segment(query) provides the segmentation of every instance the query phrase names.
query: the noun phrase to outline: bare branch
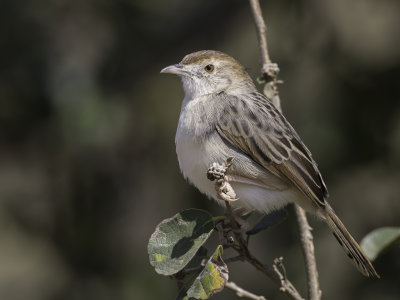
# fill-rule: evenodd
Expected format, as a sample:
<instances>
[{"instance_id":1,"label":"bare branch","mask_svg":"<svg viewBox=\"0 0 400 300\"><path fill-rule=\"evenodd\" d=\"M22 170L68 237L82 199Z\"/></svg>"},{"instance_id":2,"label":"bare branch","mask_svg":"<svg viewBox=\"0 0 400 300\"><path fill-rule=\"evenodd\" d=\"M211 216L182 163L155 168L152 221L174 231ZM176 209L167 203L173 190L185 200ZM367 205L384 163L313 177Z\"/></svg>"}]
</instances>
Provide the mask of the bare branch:
<instances>
[{"instance_id":1,"label":"bare branch","mask_svg":"<svg viewBox=\"0 0 400 300\"><path fill-rule=\"evenodd\" d=\"M277 86L277 77L279 70L277 65L271 63L267 47L266 28L260 7L259 0L249 0L257 31L262 63L262 73L267 82L264 88L264 94L271 99L276 108L281 111L281 107L278 89ZM318 279L318 274L314 252L313 237L304 210L295 203L295 210L299 226L300 236L307 272L307 281L310 300L315 300L320 299L321 295Z\"/></svg>"},{"instance_id":2,"label":"bare branch","mask_svg":"<svg viewBox=\"0 0 400 300\"><path fill-rule=\"evenodd\" d=\"M286 270L283 264L283 257L279 257L274 260L273 268L275 272L279 277L280 282L281 286L280 291L285 293L292 294L297 292L294 287L288 279L286 274Z\"/></svg>"},{"instance_id":3,"label":"bare branch","mask_svg":"<svg viewBox=\"0 0 400 300\"><path fill-rule=\"evenodd\" d=\"M224 261L226 264L231 262L242 261L244 260L244 257L240 255L232 257L225 259L224 260Z\"/></svg>"},{"instance_id":4,"label":"bare branch","mask_svg":"<svg viewBox=\"0 0 400 300\"><path fill-rule=\"evenodd\" d=\"M262 69L263 73L268 75L271 79L277 76L273 73L269 74L268 71L268 66L271 62L269 55L267 44L266 31L267 30L262 13L259 2L258 0L249 0L254 20L256 24L256 28L259 42L259 46L261 54Z\"/></svg>"},{"instance_id":5,"label":"bare branch","mask_svg":"<svg viewBox=\"0 0 400 300\"><path fill-rule=\"evenodd\" d=\"M261 60L261 69L262 77L265 79L266 83L264 87L264 94L270 99L278 110L281 110L281 107L278 89L277 85L279 82L277 78L279 72L279 68L277 64L271 62L269 55L267 44L267 39L266 34L267 28L265 24L260 5L259 0L249 0L250 5L253 17L256 27L257 34L259 45Z\"/></svg>"},{"instance_id":6,"label":"bare branch","mask_svg":"<svg viewBox=\"0 0 400 300\"><path fill-rule=\"evenodd\" d=\"M230 281L231 282L226 282L225 287L226 287L236 292L236 295L239 297L251 299L256 300L265 300L267 299L263 296L259 296L247 291L240 287L236 284L234 282Z\"/></svg>"},{"instance_id":7,"label":"bare branch","mask_svg":"<svg viewBox=\"0 0 400 300\"><path fill-rule=\"evenodd\" d=\"M305 211L297 205L294 206L296 212L297 220L299 228L299 233L303 252L304 258L306 262L306 270L308 285L308 295L310 300L317 300L321 299L321 295L322 293L319 286L318 274L315 257L314 247L313 240L313 236L311 232L312 229L309 224L307 220Z\"/></svg>"}]
</instances>

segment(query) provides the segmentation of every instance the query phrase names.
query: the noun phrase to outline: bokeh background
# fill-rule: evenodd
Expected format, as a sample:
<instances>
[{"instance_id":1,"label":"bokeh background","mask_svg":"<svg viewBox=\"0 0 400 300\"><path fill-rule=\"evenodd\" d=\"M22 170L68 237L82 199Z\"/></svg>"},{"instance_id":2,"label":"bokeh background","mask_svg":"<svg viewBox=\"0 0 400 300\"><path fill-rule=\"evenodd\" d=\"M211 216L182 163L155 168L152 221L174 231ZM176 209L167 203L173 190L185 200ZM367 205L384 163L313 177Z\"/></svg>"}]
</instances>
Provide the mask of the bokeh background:
<instances>
[{"instance_id":1,"label":"bokeh background","mask_svg":"<svg viewBox=\"0 0 400 300\"><path fill-rule=\"evenodd\" d=\"M224 210L206 199L184 181L179 170L175 153L174 138L183 92L178 78L159 74L161 67L178 62L186 53L203 49L217 49L231 54L246 66L254 79L259 75L259 56L255 30L247 1L239 0L200 1L160 0L66 1L6 0L1 3L0 22L0 299L12 300L83 299L174 299L178 292L174 281L155 273L148 261L147 242L156 225L162 220L185 208L194 207L206 209L218 216ZM400 33L400 2L395 0L303 0L263 1L262 6L268 27L268 41L272 59L279 64L283 83L280 88L283 110L313 153L327 182L333 206L358 240L372 229L383 226L400 226ZM374 263L383 278L379 281L364 279L351 265L326 227L311 217L314 228L317 259L324 299L400 299L400 248L393 248ZM276 256L284 256L289 277L305 296L305 275L295 222L291 211L286 222L260 234L252 240L251 249L265 262L271 263ZM230 278L243 287L272 299L285 299L269 280L244 263L231 264ZM214 299L235 299L233 291L225 290Z\"/></svg>"}]
</instances>

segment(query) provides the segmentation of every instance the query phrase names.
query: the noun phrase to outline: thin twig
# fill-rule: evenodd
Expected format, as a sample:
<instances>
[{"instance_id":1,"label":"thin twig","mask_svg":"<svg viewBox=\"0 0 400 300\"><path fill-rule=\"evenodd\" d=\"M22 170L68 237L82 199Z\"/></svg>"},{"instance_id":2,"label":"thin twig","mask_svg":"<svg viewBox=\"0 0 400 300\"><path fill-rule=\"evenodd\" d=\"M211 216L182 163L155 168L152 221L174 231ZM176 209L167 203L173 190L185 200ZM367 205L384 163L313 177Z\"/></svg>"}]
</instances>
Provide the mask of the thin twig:
<instances>
[{"instance_id":1,"label":"thin twig","mask_svg":"<svg viewBox=\"0 0 400 300\"><path fill-rule=\"evenodd\" d=\"M304 300L304 299L297 290L294 286L289 280L288 278L284 277L283 281L281 277L283 275L278 271L275 268L275 266L273 266L273 274L274 278L273 281L280 287L280 291L284 293L290 297L292 299L300 300ZM254 257L255 256L250 255L250 256L245 258L249 262L260 271L269 276L271 272L271 268L268 266L263 264Z\"/></svg>"},{"instance_id":2,"label":"thin twig","mask_svg":"<svg viewBox=\"0 0 400 300\"><path fill-rule=\"evenodd\" d=\"M297 205L294 206L297 218L297 222L299 227L299 232L302 248L303 253L306 263L306 270L308 285L308 296L310 300L317 300L321 299L321 295L322 293L319 286L318 274L315 257L314 247L313 240L313 236L311 232L312 229L309 224L307 220L305 211Z\"/></svg>"},{"instance_id":3,"label":"thin twig","mask_svg":"<svg viewBox=\"0 0 400 300\"><path fill-rule=\"evenodd\" d=\"M295 289L288 279L286 274L286 270L283 264L283 257L279 257L274 260L273 268L275 272L279 277L279 278L281 285L280 291L283 292L290 293L294 293Z\"/></svg>"},{"instance_id":4,"label":"thin twig","mask_svg":"<svg viewBox=\"0 0 400 300\"><path fill-rule=\"evenodd\" d=\"M240 255L232 257L225 259L224 258L224 262L227 263L239 261L243 261L244 259L244 257Z\"/></svg>"},{"instance_id":5,"label":"thin twig","mask_svg":"<svg viewBox=\"0 0 400 300\"><path fill-rule=\"evenodd\" d=\"M262 63L262 73L267 82L264 88L264 93L270 98L277 109L281 111L281 107L278 89L277 86L277 77L279 70L276 64L272 64L269 55L267 46L266 27L260 6L259 0L249 0L257 31L260 50ZM313 238L304 210L295 203L295 210L299 226L300 236L307 272L307 282L309 294L309 298L312 300L320 299L321 293L319 286L318 275L314 251Z\"/></svg>"},{"instance_id":6,"label":"thin twig","mask_svg":"<svg viewBox=\"0 0 400 300\"><path fill-rule=\"evenodd\" d=\"M198 272L204 268L204 266L203 265L199 265L199 266L188 268L183 269L181 272L181 274L185 275L188 274Z\"/></svg>"},{"instance_id":7,"label":"thin twig","mask_svg":"<svg viewBox=\"0 0 400 300\"><path fill-rule=\"evenodd\" d=\"M226 281L225 287L226 287L234 291L235 291L237 296L240 297L256 300L265 300L267 299L263 296L259 296L252 293L240 287L235 283L231 281L227 282Z\"/></svg>"},{"instance_id":8,"label":"thin twig","mask_svg":"<svg viewBox=\"0 0 400 300\"><path fill-rule=\"evenodd\" d=\"M275 107L279 110L281 110L281 106L277 84L279 83L277 77L279 72L279 68L277 64L271 62L269 55L267 43L267 39L266 34L267 28L265 24L260 5L259 0L249 0L250 5L253 17L256 27L257 34L259 45L261 60L261 72L266 83L264 87L264 92L268 98L272 101Z\"/></svg>"},{"instance_id":9,"label":"thin twig","mask_svg":"<svg viewBox=\"0 0 400 300\"><path fill-rule=\"evenodd\" d=\"M258 37L260 50L261 54L262 67L267 69L267 65L271 63L271 61L269 55L267 43L266 32L267 29L265 24L260 5L258 0L249 0L254 20L256 24L256 28ZM270 77L274 77L272 76L270 75Z\"/></svg>"}]
</instances>

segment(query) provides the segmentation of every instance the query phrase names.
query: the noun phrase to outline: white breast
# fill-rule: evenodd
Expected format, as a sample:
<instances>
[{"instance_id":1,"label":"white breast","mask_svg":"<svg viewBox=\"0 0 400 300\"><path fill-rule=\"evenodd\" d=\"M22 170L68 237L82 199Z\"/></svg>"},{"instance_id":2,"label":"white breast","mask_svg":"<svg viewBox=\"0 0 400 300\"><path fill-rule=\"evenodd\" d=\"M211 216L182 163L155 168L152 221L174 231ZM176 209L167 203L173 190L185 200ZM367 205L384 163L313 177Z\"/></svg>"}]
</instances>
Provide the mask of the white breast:
<instances>
[{"instance_id":1,"label":"white breast","mask_svg":"<svg viewBox=\"0 0 400 300\"><path fill-rule=\"evenodd\" d=\"M207 151L204 144L197 140L191 135L185 131L181 131L179 126L176 137L176 150L180 168L185 178L187 179L203 193L212 198L215 198L215 193L214 184L207 179L206 172L213 162L211 162Z\"/></svg>"}]
</instances>

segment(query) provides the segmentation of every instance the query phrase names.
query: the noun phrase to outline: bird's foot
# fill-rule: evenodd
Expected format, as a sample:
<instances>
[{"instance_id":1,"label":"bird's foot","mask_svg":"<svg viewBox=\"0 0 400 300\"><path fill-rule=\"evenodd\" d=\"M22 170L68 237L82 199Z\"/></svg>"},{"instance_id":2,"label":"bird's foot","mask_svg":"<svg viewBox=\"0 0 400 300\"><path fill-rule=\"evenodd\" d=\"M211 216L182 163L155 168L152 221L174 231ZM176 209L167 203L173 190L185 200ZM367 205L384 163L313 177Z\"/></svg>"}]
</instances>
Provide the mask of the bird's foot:
<instances>
[{"instance_id":1,"label":"bird's foot","mask_svg":"<svg viewBox=\"0 0 400 300\"><path fill-rule=\"evenodd\" d=\"M234 157L229 157L226 162L221 165L221 164L214 162L207 172L207 178L211 181L225 179L225 175L228 169L232 164L234 159Z\"/></svg>"},{"instance_id":2,"label":"bird's foot","mask_svg":"<svg viewBox=\"0 0 400 300\"><path fill-rule=\"evenodd\" d=\"M232 187L229 183L226 177L226 173L229 168L233 163L234 157L229 157L225 163L221 164L214 162L207 172L207 178L212 181L216 180L215 185L215 190L216 188L218 198L225 201L237 201L238 199L235 192Z\"/></svg>"}]
</instances>

